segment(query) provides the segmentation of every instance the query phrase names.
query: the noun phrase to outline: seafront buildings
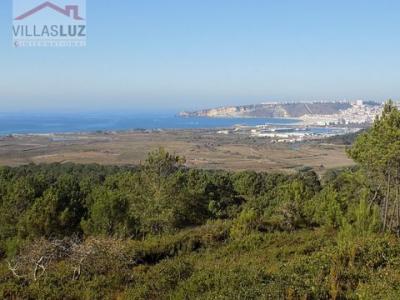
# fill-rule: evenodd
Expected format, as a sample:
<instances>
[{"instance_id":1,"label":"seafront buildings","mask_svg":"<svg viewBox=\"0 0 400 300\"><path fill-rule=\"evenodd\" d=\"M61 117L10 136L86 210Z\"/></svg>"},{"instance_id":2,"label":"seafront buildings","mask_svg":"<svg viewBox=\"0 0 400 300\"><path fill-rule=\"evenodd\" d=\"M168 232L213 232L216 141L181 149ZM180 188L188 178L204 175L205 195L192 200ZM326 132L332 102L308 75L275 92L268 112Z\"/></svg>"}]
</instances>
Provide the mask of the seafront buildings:
<instances>
[{"instance_id":1,"label":"seafront buildings","mask_svg":"<svg viewBox=\"0 0 400 300\"><path fill-rule=\"evenodd\" d=\"M317 139L337 135L341 135L356 132L372 124L376 117L381 114L384 106L384 104L380 105L367 103L361 100L351 102L351 107L334 114L325 115L313 114L307 114L300 117L301 122L299 125L282 128L264 125L258 126L250 130L250 135L254 137L263 137L271 139L272 142L293 142Z\"/></svg>"},{"instance_id":2,"label":"seafront buildings","mask_svg":"<svg viewBox=\"0 0 400 300\"><path fill-rule=\"evenodd\" d=\"M384 103L368 102L361 100L339 102L347 104L345 109L341 109L334 113L328 114L317 114L309 109L310 113L305 114L298 117L299 123L292 125L279 126L275 125L241 126L236 126L234 130L223 130L217 132L223 134L239 133L248 135L254 137L265 138L272 142L294 142L311 140L324 138L337 135L342 135L356 132L371 125L377 116L381 115L384 107ZM400 102L394 103L400 109Z\"/></svg>"},{"instance_id":3,"label":"seafront buildings","mask_svg":"<svg viewBox=\"0 0 400 300\"><path fill-rule=\"evenodd\" d=\"M321 126L334 125L365 124L369 124L373 122L376 117L381 114L383 109L383 105L371 105L365 104L362 100L358 100L351 103L351 107L348 109L339 111L337 114L325 115L310 115L306 114L300 118L304 124L309 125L317 125Z\"/></svg>"}]
</instances>

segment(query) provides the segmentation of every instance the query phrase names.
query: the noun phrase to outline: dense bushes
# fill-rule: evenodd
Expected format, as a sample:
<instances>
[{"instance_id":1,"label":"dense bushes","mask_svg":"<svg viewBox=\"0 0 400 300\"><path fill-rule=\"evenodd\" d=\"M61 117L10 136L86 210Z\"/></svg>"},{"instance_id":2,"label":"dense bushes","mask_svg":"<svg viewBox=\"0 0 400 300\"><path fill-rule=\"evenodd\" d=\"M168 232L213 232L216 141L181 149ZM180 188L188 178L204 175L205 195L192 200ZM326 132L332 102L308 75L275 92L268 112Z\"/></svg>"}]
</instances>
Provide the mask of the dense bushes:
<instances>
[{"instance_id":1,"label":"dense bushes","mask_svg":"<svg viewBox=\"0 0 400 300\"><path fill-rule=\"evenodd\" d=\"M318 178L311 172L293 176L250 172L232 173L221 171L187 170L184 166L182 160L161 149L150 154L144 165L138 168L107 168L94 165L85 167L77 165L32 165L15 168L3 168L0 174L1 199L0 212L3 221L0 226L0 236L2 243L2 251L6 252L8 244L41 237L56 238L74 235L85 236L104 236L140 239L150 234L161 234L203 224L208 220L223 219L232 219L241 214L242 208L253 212L259 216L260 228L265 227L270 223L283 229L291 229L304 225L302 204L320 190Z\"/></svg>"},{"instance_id":2,"label":"dense bushes","mask_svg":"<svg viewBox=\"0 0 400 300\"><path fill-rule=\"evenodd\" d=\"M367 201L380 196L366 181L362 170L342 170L321 184L315 173L306 169L292 175L245 172L232 173L221 171L188 170L180 159L160 150L151 154L143 166L135 168L110 168L95 166L32 165L15 168L3 168L0 177L2 198L0 213L4 218L0 225L1 247L4 258L0 271L0 294L5 298L75 298L98 299L110 298L141 299L176 299L199 298L207 299L306 298L314 299L333 298L353 298L370 293L372 282L378 274L394 274L390 281L379 282L383 295L397 295L395 286L400 282L399 276L394 269L400 260L400 249L394 243L394 237L375 235L382 229L378 206Z\"/></svg>"}]
</instances>

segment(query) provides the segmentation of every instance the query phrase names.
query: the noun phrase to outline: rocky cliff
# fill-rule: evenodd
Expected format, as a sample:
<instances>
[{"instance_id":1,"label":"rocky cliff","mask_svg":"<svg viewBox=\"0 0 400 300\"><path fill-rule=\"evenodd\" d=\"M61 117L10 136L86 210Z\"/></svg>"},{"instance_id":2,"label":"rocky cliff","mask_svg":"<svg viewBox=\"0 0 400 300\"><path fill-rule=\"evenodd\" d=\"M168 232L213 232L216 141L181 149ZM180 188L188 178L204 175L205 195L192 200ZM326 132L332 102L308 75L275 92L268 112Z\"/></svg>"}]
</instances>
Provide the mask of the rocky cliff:
<instances>
[{"instance_id":1,"label":"rocky cliff","mask_svg":"<svg viewBox=\"0 0 400 300\"><path fill-rule=\"evenodd\" d=\"M328 102L324 103L321 102L317 103L270 103L250 105L222 107L191 112L181 112L179 115L183 117L230 117L234 118L249 117L256 118L254 117L279 118L298 118L305 115L315 115L319 114L324 115L328 115L337 113L341 110L345 110L351 107L351 103L337 102Z\"/></svg>"}]
</instances>

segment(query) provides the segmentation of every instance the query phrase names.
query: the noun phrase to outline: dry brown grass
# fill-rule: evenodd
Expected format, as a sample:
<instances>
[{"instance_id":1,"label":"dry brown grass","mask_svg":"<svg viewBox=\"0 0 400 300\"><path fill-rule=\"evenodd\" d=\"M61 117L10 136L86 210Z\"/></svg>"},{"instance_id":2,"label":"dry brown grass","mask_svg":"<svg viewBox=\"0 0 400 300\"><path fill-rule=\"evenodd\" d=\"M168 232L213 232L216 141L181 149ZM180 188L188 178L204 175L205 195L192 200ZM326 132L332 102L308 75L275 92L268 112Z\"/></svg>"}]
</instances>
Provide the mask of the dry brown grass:
<instances>
[{"instance_id":1,"label":"dry brown grass","mask_svg":"<svg viewBox=\"0 0 400 300\"><path fill-rule=\"evenodd\" d=\"M146 133L142 132L130 132L110 134L103 133L60 135L51 137L45 136L22 136L0 139L0 164L13 166L30 163L41 163L64 162L109 164L121 165L126 164L136 164L144 160L148 152L159 147L164 147L169 151L186 157L188 166L201 168L216 169L242 170L249 169L259 171L289 171L301 166L309 166L320 172L330 168L349 166L354 163L346 155L344 146L340 145L313 144L307 143L294 145L288 144L271 144L265 139L254 139L243 136L235 135L228 136L219 135L212 131L194 130L196 131L171 131ZM66 137L64 141L57 140L61 137Z\"/></svg>"}]
</instances>

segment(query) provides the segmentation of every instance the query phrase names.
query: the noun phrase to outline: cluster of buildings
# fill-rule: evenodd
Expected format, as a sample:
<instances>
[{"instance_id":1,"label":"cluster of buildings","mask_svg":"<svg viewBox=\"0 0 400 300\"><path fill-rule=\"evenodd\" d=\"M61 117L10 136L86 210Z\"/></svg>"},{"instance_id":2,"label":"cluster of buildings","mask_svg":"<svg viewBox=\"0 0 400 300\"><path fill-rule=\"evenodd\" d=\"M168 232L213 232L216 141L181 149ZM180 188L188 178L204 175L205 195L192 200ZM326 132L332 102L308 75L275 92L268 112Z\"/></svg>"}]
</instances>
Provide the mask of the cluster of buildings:
<instances>
[{"instance_id":1,"label":"cluster of buildings","mask_svg":"<svg viewBox=\"0 0 400 300\"><path fill-rule=\"evenodd\" d=\"M302 138L313 135L310 129L306 127L302 128L298 127L293 128L289 127L272 127L260 125L250 131L252 136L260 137L264 137L278 139Z\"/></svg>"},{"instance_id":2,"label":"cluster of buildings","mask_svg":"<svg viewBox=\"0 0 400 300\"><path fill-rule=\"evenodd\" d=\"M260 125L262 126L257 126L250 131L250 135L254 137L263 137L271 139L272 142L283 143L290 143L309 140L318 139L331 136L346 134L359 131L361 128L337 127L312 127L304 126L282 127L273 127L265 125Z\"/></svg>"},{"instance_id":3,"label":"cluster of buildings","mask_svg":"<svg viewBox=\"0 0 400 300\"><path fill-rule=\"evenodd\" d=\"M350 107L331 114L306 114L299 118L301 122L295 125L279 126L268 125L250 126L238 126L233 130L222 130L217 133L224 134L239 133L249 135L253 137L262 137L270 139L273 142L282 142L287 143L310 140L323 138L338 135L353 133L358 131L372 124L377 116L381 115L384 105L372 102L366 102L358 100L350 103ZM396 104L400 109L400 102Z\"/></svg>"},{"instance_id":4,"label":"cluster of buildings","mask_svg":"<svg viewBox=\"0 0 400 300\"><path fill-rule=\"evenodd\" d=\"M320 115L316 114L310 115L305 115L300 118L304 124L311 125L327 126L328 125L339 125L362 124L369 124L373 122L376 117L381 114L383 109L383 105L376 105L365 104L362 100L358 100L352 103L351 107L345 110L342 110L335 114L325 115Z\"/></svg>"}]
</instances>

